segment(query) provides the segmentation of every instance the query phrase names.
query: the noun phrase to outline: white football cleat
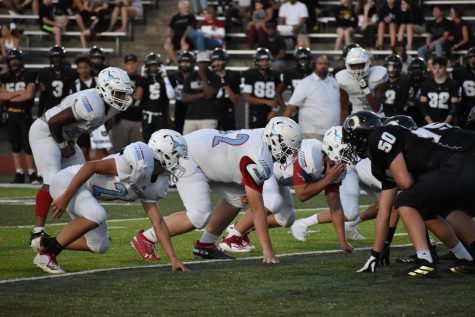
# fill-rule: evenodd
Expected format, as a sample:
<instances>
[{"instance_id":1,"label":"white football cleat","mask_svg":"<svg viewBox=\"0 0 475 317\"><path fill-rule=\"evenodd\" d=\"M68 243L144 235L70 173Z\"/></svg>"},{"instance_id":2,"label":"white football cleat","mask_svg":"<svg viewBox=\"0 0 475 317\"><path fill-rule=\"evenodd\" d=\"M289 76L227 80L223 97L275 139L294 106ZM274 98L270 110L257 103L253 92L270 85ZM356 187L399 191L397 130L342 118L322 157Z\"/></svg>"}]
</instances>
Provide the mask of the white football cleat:
<instances>
[{"instance_id":1,"label":"white football cleat","mask_svg":"<svg viewBox=\"0 0 475 317\"><path fill-rule=\"evenodd\" d=\"M357 224L353 221L348 221L350 222L345 222L345 233L351 240L356 241L366 240L367 238L361 235L358 228Z\"/></svg>"},{"instance_id":2,"label":"white football cleat","mask_svg":"<svg viewBox=\"0 0 475 317\"><path fill-rule=\"evenodd\" d=\"M52 274L61 274L66 273L60 267L58 263L54 254L43 251L40 251L35 257L33 263L37 266L42 269L46 272Z\"/></svg>"},{"instance_id":3,"label":"white football cleat","mask_svg":"<svg viewBox=\"0 0 475 317\"><path fill-rule=\"evenodd\" d=\"M231 236L223 239L219 246L221 250L230 252L241 253L251 252L254 248L253 246L243 240L243 238L236 235Z\"/></svg>"},{"instance_id":4,"label":"white football cleat","mask_svg":"<svg viewBox=\"0 0 475 317\"><path fill-rule=\"evenodd\" d=\"M302 219L298 219L300 220L296 220L291 227L292 234L295 239L303 242L307 240L306 235L307 237L308 232L307 230L307 226L304 224Z\"/></svg>"}]
</instances>

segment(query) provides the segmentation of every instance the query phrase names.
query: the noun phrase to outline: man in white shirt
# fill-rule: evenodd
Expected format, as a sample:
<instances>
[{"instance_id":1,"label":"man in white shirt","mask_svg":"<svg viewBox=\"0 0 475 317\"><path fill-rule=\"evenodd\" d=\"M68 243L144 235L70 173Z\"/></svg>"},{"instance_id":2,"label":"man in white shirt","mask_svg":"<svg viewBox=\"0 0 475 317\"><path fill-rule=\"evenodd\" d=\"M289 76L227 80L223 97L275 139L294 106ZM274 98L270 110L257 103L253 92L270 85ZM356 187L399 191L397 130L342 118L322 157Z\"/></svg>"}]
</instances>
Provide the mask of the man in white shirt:
<instances>
[{"instance_id":1,"label":"man in white shirt","mask_svg":"<svg viewBox=\"0 0 475 317\"><path fill-rule=\"evenodd\" d=\"M289 0L281 6L279 10L279 32L283 35L290 35L294 34L305 33L305 29L306 21L309 15L307 8L304 4L296 0Z\"/></svg>"},{"instance_id":2,"label":"man in white shirt","mask_svg":"<svg viewBox=\"0 0 475 317\"><path fill-rule=\"evenodd\" d=\"M325 131L331 127L339 124L340 116L340 97L338 84L334 78L328 76L328 60L325 55L321 55L315 58L315 68L314 72L302 80L296 88L285 108L284 116L290 117L295 111L297 106L300 108L298 118L305 139L315 138L322 141Z\"/></svg>"}]
</instances>

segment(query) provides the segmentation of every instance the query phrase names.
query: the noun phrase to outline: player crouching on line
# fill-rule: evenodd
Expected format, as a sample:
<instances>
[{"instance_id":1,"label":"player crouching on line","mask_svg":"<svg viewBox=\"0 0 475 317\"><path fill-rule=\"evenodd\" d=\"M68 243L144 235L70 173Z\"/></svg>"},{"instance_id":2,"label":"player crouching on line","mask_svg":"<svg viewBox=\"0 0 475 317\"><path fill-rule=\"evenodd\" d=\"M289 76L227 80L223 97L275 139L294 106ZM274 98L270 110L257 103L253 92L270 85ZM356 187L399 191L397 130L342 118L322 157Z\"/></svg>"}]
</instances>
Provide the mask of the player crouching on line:
<instances>
[{"instance_id":1,"label":"player crouching on line","mask_svg":"<svg viewBox=\"0 0 475 317\"><path fill-rule=\"evenodd\" d=\"M52 210L55 218L60 218L66 209L72 219L56 237L50 237L42 236L38 246L38 252L33 263L45 271L52 274L64 273L57 262L56 258L63 249L104 253L109 249L110 241L107 232L106 220L107 216L106 210L99 204L98 200L115 200L134 201L141 198L143 207L153 225L154 233L170 260L173 271L186 271L187 269L175 254L170 239L168 228L162 217L156 201L166 195L168 187L168 175L176 180L185 172L179 161L188 155L188 148L185 140L178 132L164 129L153 133L148 145L141 142L132 143L116 154L111 155L101 160L91 161L81 165L72 166L62 170L54 177L50 187L50 191L53 198Z\"/></svg>"}]
</instances>

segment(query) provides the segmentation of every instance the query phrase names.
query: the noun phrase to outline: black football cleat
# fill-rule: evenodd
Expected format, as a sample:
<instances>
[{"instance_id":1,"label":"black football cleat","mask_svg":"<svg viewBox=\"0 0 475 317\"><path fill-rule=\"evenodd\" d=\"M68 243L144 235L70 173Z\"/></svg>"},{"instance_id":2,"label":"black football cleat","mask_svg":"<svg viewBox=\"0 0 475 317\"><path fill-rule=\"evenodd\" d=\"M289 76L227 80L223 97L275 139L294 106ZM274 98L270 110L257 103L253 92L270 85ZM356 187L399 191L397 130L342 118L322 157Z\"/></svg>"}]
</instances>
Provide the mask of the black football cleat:
<instances>
[{"instance_id":1,"label":"black football cleat","mask_svg":"<svg viewBox=\"0 0 475 317\"><path fill-rule=\"evenodd\" d=\"M398 273L397 273L393 275L399 277L426 278L438 278L439 276L438 270L434 264L422 259L417 259L417 264L408 269Z\"/></svg>"},{"instance_id":2,"label":"black football cleat","mask_svg":"<svg viewBox=\"0 0 475 317\"><path fill-rule=\"evenodd\" d=\"M29 179L31 184L35 185L39 185L41 183L39 178L36 172L32 172L34 173L29 174Z\"/></svg>"},{"instance_id":3,"label":"black football cleat","mask_svg":"<svg viewBox=\"0 0 475 317\"><path fill-rule=\"evenodd\" d=\"M209 259L220 260L224 259L227 260L235 260L235 257L230 256L223 252L218 249L215 244L211 243L201 243L198 239L195 243L192 253L195 255L205 259Z\"/></svg>"},{"instance_id":4,"label":"black football cleat","mask_svg":"<svg viewBox=\"0 0 475 317\"><path fill-rule=\"evenodd\" d=\"M447 252L447 253L440 256L440 260L447 261L453 261L457 260L456 256L450 251L451 252Z\"/></svg>"},{"instance_id":5,"label":"black football cleat","mask_svg":"<svg viewBox=\"0 0 475 317\"><path fill-rule=\"evenodd\" d=\"M414 254L407 256L403 256L399 257L396 259L396 263L407 264L416 263L418 259L416 254ZM433 263L439 263L439 258L436 245L431 245L429 248L433 261Z\"/></svg>"},{"instance_id":6,"label":"black football cleat","mask_svg":"<svg viewBox=\"0 0 475 317\"><path fill-rule=\"evenodd\" d=\"M459 260L461 259L457 260L449 267L449 271L453 273L462 274L475 274L475 260L470 261L466 260Z\"/></svg>"},{"instance_id":7,"label":"black football cleat","mask_svg":"<svg viewBox=\"0 0 475 317\"><path fill-rule=\"evenodd\" d=\"M12 182L14 184L21 184L25 183L25 175L21 173L16 173L14 178Z\"/></svg>"}]
</instances>

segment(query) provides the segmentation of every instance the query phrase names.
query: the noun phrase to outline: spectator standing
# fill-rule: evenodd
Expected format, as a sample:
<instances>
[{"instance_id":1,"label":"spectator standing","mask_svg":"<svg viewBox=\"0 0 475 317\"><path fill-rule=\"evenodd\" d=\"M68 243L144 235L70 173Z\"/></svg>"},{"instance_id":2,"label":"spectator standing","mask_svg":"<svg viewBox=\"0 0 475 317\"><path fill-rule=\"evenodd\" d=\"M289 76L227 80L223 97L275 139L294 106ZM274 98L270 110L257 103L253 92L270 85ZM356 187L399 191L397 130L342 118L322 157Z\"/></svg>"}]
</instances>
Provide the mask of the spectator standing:
<instances>
[{"instance_id":1,"label":"spectator standing","mask_svg":"<svg viewBox=\"0 0 475 317\"><path fill-rule=\"evenodd\" d=\"M444 12L442 6L438 5L434 5L432 11L432 15L434 20L427 23L426 29L427 35L426 40L426 44L418 48L418 56L422 58L427 58L428 54L434 51L437 57L442 57L444 52L444 48L447 44L449 38L453 31L453 24L445 17Z\"/></svg>"},{"instance_id":2,"label":"spectator standing","mask_svg":"<svg viewBox=\"0 0 475 317\"><path fill-rule=\"evenodd\" d=\"M337 36L335 44L335 50L341 50L343 39L346 45L350 44L352 39L352 35L356 26L357 20L357 16L351 0L341 0L340 4L335 10L334 14L336 21L336 30Z\"/></svg>"},{"instance_id":3,"label":"spectator standing","mask_svg":"<svg viewBox=\"0 0 475 317\"><path fill-rule=\"evenodd\" d=\"M267 30L266 23L268 19L268 14L264 6L264 0L256 0L253 2L254 6L254 10L252 11L251 20L247 25L248 43L248 47L251 49L255 49L255 44L257 41L261 41L265 38L266 30Z\"/></svg>"},{"instance_id":4,"label":"spectator standing","mask_svg":"<svg viewBox=\"0 0 475 317\"><path fill-rule=\"evenodd\" d=\"M177 58L175 51L190 51L190 46L186 39L186 32L189 27L196 28L197 22L194 14L190 13L190 5L188 0L180 0L178 4L178 13L173 16L168 25L167 34L168 35L164 45L164 48L169 58L176 64L178 63Z\"/></svg>"},{"instance_id":5,"label":"spectator standing","mask_svg":"<svg viewBox=\"0 0 475 317\"><path fill-rule=\"evenodd\" d=\"M300 33L306 33L306 22L309 15L307 8L304 4L296 0L288 0L286 3L282 4L279 10L279 29L279 33L287 36L292 35L296 35Z\"/></svg>"},{"instance_id":6,"label":"spectator standing","mask_svg":"<svg viewBox=\"0 0 475 317\"><path fill-rule=\"evenodd\" d=\"M61 36L62 32L66 30L67 23L67 19L60 21L56 21L54 15L54 8L52 0L42 0L42 1L39 7L39 20L40 30L54 35L55 43L56 45L61 46L62 39Z\"/></svg>"},{"instance_id":7,"label":"spectator standing","mask_svg":"<svg viewBox=\"0 0 475 317\"><path fill-rule=\"evenodd\" d=\"M216 13L214 7L207 7L204 11L203 15L204 19L201 24L199 30L192 27L188 27L186 34L188 38L193 44L196 49L200 52L207 50L211 50L218 47L222 46L225 34L224 23L216 18Z\"/></svg>"},{"instance_id":8,"label":"spectator standing","mask_svg":"<svg viewBox=\"0 0 475 317\"><path fill-rule=\"evenodd\" d=\"M400 6L398 6L396 0L386 0L384 6L380 9L379 13L379 17L377 39L377 49L380 50L383 48L385 30L388 29L390 38L390 45L392 49L396 45L397 25L400 14Z\"/></svg>"},{"instance_id":9,"label":"spectator standing","mask_svg":"<svg viewBox=\"0 0 475 317\"><path fill-rule=\"evenodd\" d=\"M272 21L267 23L267 34L266 38L259 42L259 47L268 49L274 58L273 63L278 65L280 68L285 69L285 63L284 61L286 53L286 44L284 39L279 35L277 29L277 25Z\"/></svg>"},{"instance_id":10,"label":"spectator standing","mask_svg":"<svg viewBox=\"0 0 475 317\"><path fill-rule=\"evenodd\" d=\"M131 81L132 88L134 89L134 96L133 94L134 101L128 109L118 114L115 118L115 123L112 129L112 141L114 152L116 153L130 144L136 142L143 140L141 131L142 121L142 110L140 106L140 103L143 97L144 89L140 86L141 78L138 72L138 59L136 55L132 54L127 54L124 58L124 68Z\"/></svg>"},{"instance_id":11,"label":"spectator standing","mask_svg":"<svg viewBox=\"0 0 475 317\"><path fill-rule=\"evenodd\" d=\"M110 22L109 31L113 31L113 29L118 19L119 15L121 16L121 27L115 31L120 32L126 32L128 22L129 18L134 19L143 19L143 5L141 0L115 0L115 6L113 10Z\"/></svg>"},{"instance_id":12,"label":"spectator standing","mask_svg":"<svg viewBox=\"0 0 475 317\"><path fill-rule=\"evenodd\" d=\"M302 130L305 139L315 138L321 141L326 130L334 126L339 125L340 119L340 94L338 84L334 78L328 75L328 60L325 55L321 55L315 58L315 67L314 72L302 80L295 89L284 111L284 116L290 117L298 107L299 111L299 124Z\"/></svg>"},{"instance_id":13,"label":"spectator standing","mask_svg":"<svg viewBox=\"0 0 475 317\"><path fill-rule=\"evenodd\" d=\"M186 81L183 90L183 102L187 104L187 112L182 133L187 134L202 129L216 129L218 125L215 102L211 101L216 98L218 91L221 86L221 79L209 69L210 57L207 52L202 52L197 55L198 70L192 72Z\"/></svg>"},{"instance_id":14,"label":"spectator standing","mask_svg":"<svg viewBox=\"0 0 475 317\"><path fill-rule=\"evenodd\" d=\"M413 39L414 33L420 34L423 32L423 28L425 21L423 13L420 7L414 1L408 0L401 0L401 12L398 23L399 24L398 37L397 35L398 42L403 42L404 38L404 34L406 34L407 40L407 49L412 51Z\"/></svg>"},{"instance_id":15,"label":"spectator standing","mask_svg":"<svg viewBox=\"0 0 475 317\"><path fill-rule=\"evenodd\" d=\"M453 35L450 39L450 54L457 50L466 50L470 48L474 43L474 39L472 29L469 23L462 18L462 13L461 9L453 6L450 9L450 17L454 24Z\"/></svg>"},{"instance_id":16,"label":"spectator standing","mask_svg":"<svg viewBox=\"0 0 475 317\"><path fill-rule=\"evenodd\" d=\"M373 48L375 44L375 37L378 19L378 13L375 4L373 0L364 0L360 2L357 10L358 14L358 26L363 35L363 45L368 49Z\"/></svg>"},{"instance_id":17,"label":"spectator standing","mask_svg":"<svg viewBox=\"0 0 475 317\"><path fill-rule=\"evenodd\" d=\"M23 56L21 51L14 49L9 51L7 56L8 72L0 76L0 100L4 102L3 105L6 109L7 115L7 127L8 135L12 148L12 155L15 171L15 176L13 183L25 183L25 172L23 169L23 162L22 152L24 153L30 182L33 184L39 184L38 176L36 170L28 137L29 129L32 123L32 115L31 110L33 106L36 89L35 80L36 74L25 70L23 64Z\"/></svg>"}]
</instances>

